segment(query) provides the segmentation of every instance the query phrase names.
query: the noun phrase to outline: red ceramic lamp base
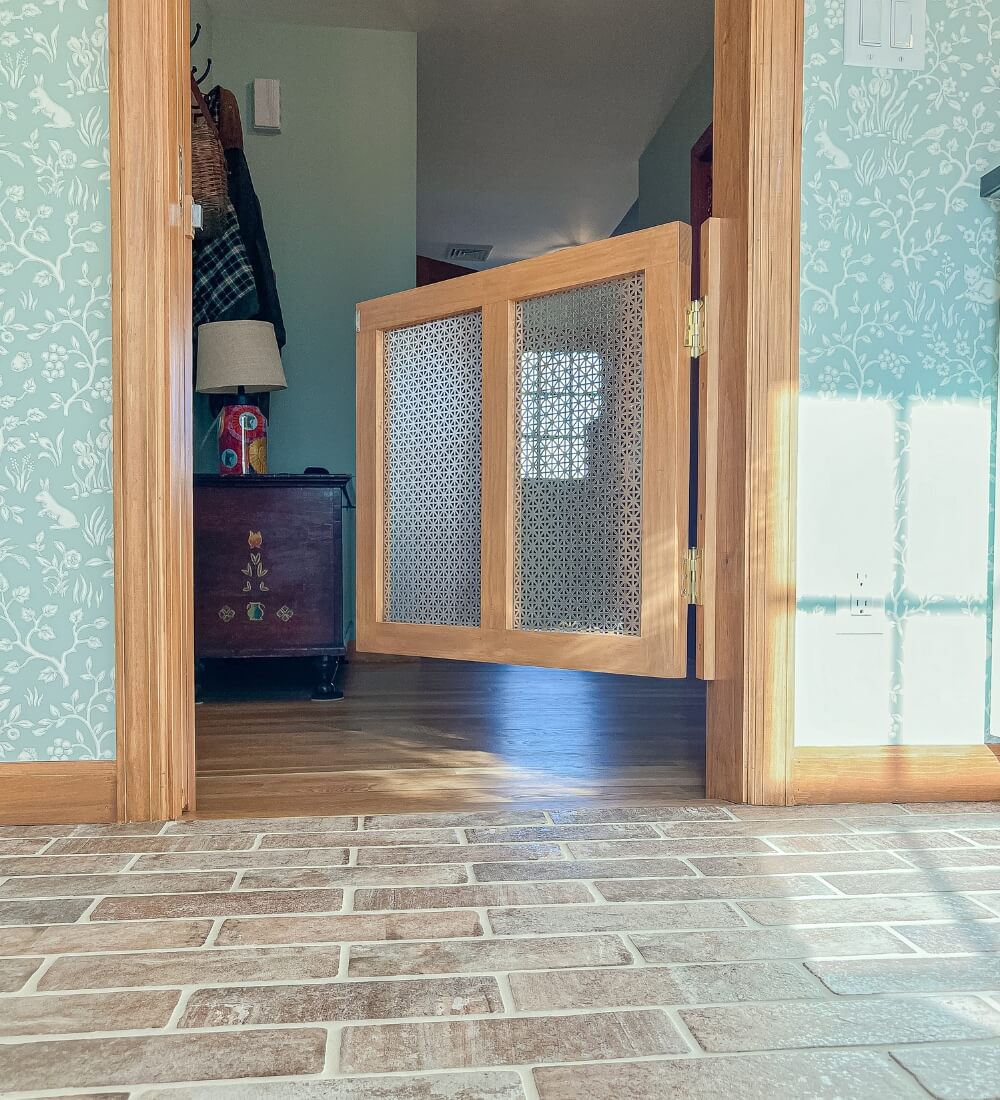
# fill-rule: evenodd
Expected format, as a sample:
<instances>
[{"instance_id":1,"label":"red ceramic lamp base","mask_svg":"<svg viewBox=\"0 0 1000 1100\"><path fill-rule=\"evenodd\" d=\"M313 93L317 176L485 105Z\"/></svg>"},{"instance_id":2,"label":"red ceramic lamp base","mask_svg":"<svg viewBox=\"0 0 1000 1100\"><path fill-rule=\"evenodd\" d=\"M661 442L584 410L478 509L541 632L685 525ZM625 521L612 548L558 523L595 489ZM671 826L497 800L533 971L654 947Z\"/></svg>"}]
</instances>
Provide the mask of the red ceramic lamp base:
<instances>
[{"instance_id":1,"label":"red ceramic lamp base","mask_svg":"<svg viewBox=\"0 0 1000 1100\"><path fill-rule=\"evenodd\" d=\"M225 476L262 475L267 473L267 421L260 409L254 405L236 404L224 407L220 415L218 440L219 444L219 474Z\"/></svg>"}]
</instances>

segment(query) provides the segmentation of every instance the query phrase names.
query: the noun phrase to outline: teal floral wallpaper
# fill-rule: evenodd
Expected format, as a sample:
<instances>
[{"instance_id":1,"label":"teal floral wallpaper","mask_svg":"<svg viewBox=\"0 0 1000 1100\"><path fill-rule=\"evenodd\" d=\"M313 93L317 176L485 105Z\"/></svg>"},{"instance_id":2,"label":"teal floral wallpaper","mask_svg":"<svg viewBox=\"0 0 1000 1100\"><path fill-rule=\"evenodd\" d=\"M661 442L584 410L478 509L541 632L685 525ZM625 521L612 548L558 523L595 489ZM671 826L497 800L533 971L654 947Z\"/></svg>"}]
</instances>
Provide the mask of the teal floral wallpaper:
<instances>
[{"instance_id":1,"label":"teal floral wallpaper","mask_svg":"<svg viewBox=\"0 0 1000 1100\"><path fill-rule=\"evenodd\" d=\"M980 175L1000 162L1000 5L994 0L928 0L927 65L919 72L848 67L843 64L843 0L806 0L802 206L797 669L797 739L800 744L980 743L991 736L993 541L1000 266L996 212L977 195Z\"/></svg>"},{"instance_id":2,"label":"teal floral wallpaper","mask_svg":"<svg viewBox=\"0 0 1000 1100\"><path fill-rule=\"evenodd\" d=\"M106 760L114 755L111 364L108 120L108 10L106 0L0 0L0 761Z\"/></svg>"}]
</instances>

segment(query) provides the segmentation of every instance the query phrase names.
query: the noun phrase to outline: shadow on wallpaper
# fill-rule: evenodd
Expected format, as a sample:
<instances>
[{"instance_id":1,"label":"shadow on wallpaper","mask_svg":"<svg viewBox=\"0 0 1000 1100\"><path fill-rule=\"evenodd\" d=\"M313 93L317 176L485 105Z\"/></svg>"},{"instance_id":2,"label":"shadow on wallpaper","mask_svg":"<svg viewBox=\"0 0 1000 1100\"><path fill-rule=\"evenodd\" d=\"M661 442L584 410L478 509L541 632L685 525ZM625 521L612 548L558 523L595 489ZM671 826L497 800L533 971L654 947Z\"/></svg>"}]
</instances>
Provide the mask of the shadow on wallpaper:
<instances>
[{"instance_id":1,"label":"shadow on wallpaper","mask_svg":"<svg viewBox=\"0 0 1000 1100\"><path fill-rule=\"evenodd\" d=\"M978 197L979 177L1000 159L1000 11L993 0L928 0L927 58L922 72L873 70L843 65L843 0L808 0L806 7L804 136L802 213L797 672L797 739L799 744L982 743L990 728L992 605L998 325L1000 286L996 212ZM869 616L851 613L865 597L873 601Z\"/></svg>"}]
</instances>

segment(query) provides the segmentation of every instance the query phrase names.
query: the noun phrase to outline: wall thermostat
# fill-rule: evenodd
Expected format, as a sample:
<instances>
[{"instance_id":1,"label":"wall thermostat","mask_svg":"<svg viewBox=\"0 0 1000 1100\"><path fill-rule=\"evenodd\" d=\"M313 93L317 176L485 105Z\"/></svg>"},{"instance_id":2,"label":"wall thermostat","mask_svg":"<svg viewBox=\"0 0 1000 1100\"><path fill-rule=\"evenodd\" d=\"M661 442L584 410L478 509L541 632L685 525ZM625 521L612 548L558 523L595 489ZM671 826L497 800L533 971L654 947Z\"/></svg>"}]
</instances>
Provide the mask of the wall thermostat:
<instances>
[{"instance_id":1,"label":"wall thermostat","mask_svg":"<svg viewBox=\"0 0 1000 1100\"><path fill-rule=\"evenodd\" d=\"M280 108L280 81L276 79L254 79L253 84L253 124L255 129L272 132L279 132L281 127Z\"/></svg>"}]
</instances>

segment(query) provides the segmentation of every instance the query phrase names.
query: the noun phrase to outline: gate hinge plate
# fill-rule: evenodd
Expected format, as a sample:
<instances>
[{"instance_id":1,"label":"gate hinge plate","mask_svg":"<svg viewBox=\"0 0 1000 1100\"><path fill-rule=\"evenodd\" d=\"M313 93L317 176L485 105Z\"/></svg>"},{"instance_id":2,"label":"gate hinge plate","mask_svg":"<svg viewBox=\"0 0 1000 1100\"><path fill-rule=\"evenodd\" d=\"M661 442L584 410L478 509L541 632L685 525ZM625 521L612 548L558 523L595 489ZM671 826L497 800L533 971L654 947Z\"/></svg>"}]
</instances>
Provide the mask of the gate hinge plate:
<instances>
[{"instance_id":1,"label":"gate hinge plate","mask_svg":"<svg viewBox=\"0 0 1000 1100\"><path fill-rule=\"evenodd\" d=\"M701 606L701 571L702 551L697 548L690 548L687 553L685 564L684 593L689 605Z\"/></svg>"},{"instance_id":2,"label":"gate hinge plate","mask_svg":"<svg viewBox=\"0 0 1000 1100\"><path fill-rule=\"evenodd\" d=\"M695 299L689 304L686 310L686 332L684 344L690 351L691 358L697 359L706 351L705 310L705 299Z\"/></svg>"}]
</instances>

